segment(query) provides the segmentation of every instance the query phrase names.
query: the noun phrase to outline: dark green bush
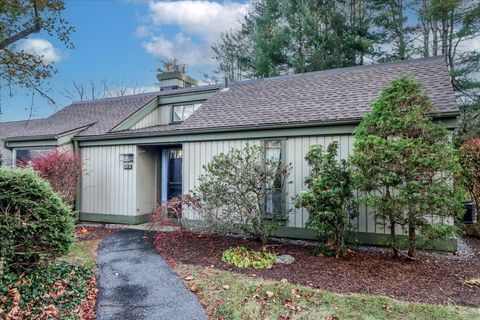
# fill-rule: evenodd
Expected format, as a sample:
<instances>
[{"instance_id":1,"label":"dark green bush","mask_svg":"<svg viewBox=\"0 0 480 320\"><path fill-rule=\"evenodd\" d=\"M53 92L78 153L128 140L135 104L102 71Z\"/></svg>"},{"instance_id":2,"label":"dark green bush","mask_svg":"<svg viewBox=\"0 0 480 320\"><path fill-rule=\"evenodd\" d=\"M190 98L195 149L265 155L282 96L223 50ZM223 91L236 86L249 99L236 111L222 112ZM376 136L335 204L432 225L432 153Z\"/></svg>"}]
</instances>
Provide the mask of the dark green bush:
<instances>
[{"instance_id":1,"label":"dark green bush","mask_svg":"<svg viewBox=\"0 0 480 320\"><path fill-rule=\"evenodd\" d=\"M26 269L45 263L56 257L69 251L74 239L74 223L72 211L60 198L46 181L41 178L32 169L16 169L0 168L0 261L3 261L3 267L15 271Z\"/></svg>"}]
</instances>

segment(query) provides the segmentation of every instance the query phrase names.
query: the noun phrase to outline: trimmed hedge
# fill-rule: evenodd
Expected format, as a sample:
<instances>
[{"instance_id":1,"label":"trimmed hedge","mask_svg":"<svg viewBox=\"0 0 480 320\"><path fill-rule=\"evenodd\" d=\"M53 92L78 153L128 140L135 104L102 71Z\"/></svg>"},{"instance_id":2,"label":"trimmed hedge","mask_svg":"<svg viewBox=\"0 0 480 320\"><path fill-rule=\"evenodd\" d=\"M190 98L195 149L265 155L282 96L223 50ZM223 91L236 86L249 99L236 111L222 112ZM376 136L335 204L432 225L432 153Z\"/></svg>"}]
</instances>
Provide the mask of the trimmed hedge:
<instances>
[{"instance_id":1,"label":"trimmed hedge","mask_svg":"<svg viewBox=\"0 0 480 320\"><path fill-rule=\"evenodd\" d=\"M16 169L0 168L0 244L0 260L5 268L15 272L49 262L56 257L69 251L74 241L74 223L73 214L69 206L63 202L57 194L52 190L51 186L34 171L30 169Z\"/></svg>"}]
</instances>

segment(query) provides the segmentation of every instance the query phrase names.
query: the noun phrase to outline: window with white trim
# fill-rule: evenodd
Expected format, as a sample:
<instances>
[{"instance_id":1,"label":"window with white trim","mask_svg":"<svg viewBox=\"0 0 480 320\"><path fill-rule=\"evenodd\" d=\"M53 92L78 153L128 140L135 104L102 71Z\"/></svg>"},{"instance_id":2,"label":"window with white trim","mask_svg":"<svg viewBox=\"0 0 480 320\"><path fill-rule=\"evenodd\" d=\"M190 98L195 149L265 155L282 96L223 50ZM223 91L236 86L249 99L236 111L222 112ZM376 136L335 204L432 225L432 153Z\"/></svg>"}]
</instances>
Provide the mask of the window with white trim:
<instances>
[{"instance_id":1,"label":"window with white trim","mask_svg":"<svg viewBox=\"0 0 480 320\"><path fill-rule=\"evenodd\" d=\"M182 122L189 118L201 105L201 103L195 103L197 104L179 105L173 106L172 111L172 121L175 122Z\"/></svg>"}]
</instances>

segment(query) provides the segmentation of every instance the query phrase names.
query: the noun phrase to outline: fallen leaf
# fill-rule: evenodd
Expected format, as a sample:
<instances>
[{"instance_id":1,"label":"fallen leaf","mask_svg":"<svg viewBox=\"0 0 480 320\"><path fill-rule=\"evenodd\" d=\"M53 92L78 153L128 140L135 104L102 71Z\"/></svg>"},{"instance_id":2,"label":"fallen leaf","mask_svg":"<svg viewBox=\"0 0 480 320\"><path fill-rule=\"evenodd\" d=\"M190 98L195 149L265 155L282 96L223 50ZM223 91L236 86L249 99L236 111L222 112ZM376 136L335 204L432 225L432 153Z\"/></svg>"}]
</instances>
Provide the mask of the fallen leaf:
<instances>
[{"instance_id":1,"label":"fallen leaf","mask_svg":"<svg viewBox=\"0 0 480 320\"><path fill-rule=\"evenodd\" d=\"M194 291L194 293L199 291L199 285L197 283L193 283L190 287L190 289L193 293Z\"/></svg>"},{"instance_id":2,"label":"fallen leaf","mask_svg":"<svg viewBox=\"0 0 480 320\"><path fill-rule=\"evenodd\" d=\"M279 281L282 283L288 283L288 280L285 278L284 278Z\"/></svg>"},{"instance_id":3,"label":"fallen leaf","mask_svg":"<svg viewBox=\"0 0 480 320\"><path fill-rule=\"evenodd\" d=\"M223 289L228 290L230 289L230 286L228 285L223 285Z\"/></svg>"},{"instance_id":4,"label":"fallen leaf","mask_svg":"<svg viewBox=\"0 0 480 320\"><path fill-rule=\"evenodd\" d=\"M85 235L89 233L88 229L84 227L83 226L80 230L80 233L83 235Z\"/></svg>"},{"instance_id":5,"label":"fallen leaf","mask_svg":"<svg viewBox=\"0 0 480 320\"><path fill-rule=\"evenodd\" d=\"M189 281L193 280L195 278L191 276L188 276L184 278L184 280Z\"/></svg>"},{"instance_id":6,"label":"fallen leaf","mask_svg":"<svg viewBox=\"0 0 480 320\"><path fill-rule=\"evenodd\" d=\"M274 295L274 293L270 291L266 291L266 294L268 298L272 298Z\"/></svg>"}]
</instances>

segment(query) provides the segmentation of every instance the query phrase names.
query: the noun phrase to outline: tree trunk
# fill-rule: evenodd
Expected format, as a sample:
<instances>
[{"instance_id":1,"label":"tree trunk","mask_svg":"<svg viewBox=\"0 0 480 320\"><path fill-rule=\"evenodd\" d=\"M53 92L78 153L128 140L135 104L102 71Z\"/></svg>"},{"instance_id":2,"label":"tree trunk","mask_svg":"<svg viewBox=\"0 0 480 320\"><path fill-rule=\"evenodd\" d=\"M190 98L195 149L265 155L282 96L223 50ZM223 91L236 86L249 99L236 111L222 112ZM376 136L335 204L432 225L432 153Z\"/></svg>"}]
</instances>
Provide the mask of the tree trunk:
<instances>
[{"instance_id":1,"label":"tree trunk","mask_svg":"<svg viewBox=\"0 0 480 320\"><path fill-rule=\"evenodd\" d=\"M415 226L411 223L409 223L409 242L408 257L412 259L415 259L416 257L416 250L417 252L416 243L416 230Z\"/></svg>"},{"instance_id":2,"label":"tree trunk","mask_svg":"<svg viewBox=\"0 0 480 320\"><path fill-rule=\"evenodd\" d=\"M393 250L393 253L395 257L399 257L400 255L399 251L397 247L396 237L395 228L396 224L394 220L392 219L390 219L390 230L391 242L391 246Z\"/></svg>"}]
</instances>

